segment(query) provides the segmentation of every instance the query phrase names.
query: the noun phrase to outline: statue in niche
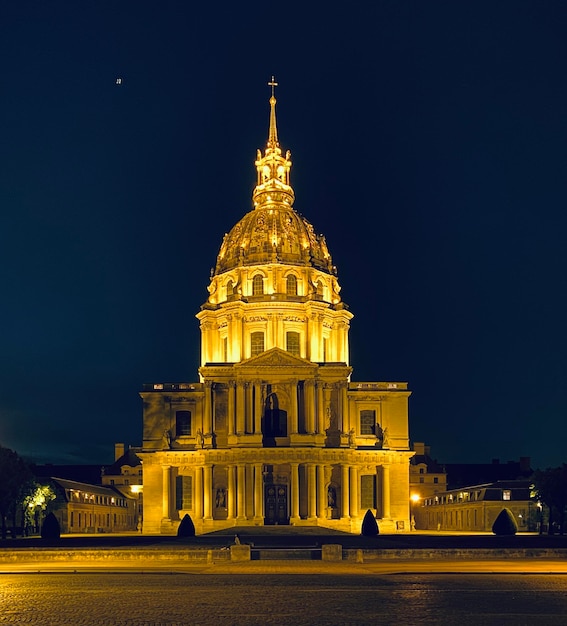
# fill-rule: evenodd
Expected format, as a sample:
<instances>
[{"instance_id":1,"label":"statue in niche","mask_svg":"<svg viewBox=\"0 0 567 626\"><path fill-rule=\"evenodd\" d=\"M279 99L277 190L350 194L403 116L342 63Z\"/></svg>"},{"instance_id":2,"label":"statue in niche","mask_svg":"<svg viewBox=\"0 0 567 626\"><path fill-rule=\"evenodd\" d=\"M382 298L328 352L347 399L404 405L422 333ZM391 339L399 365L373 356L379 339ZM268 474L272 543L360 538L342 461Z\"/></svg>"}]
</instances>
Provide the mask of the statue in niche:
<instances>
[{"instance_id":1,"label":"statue in niche","mask_svg":"<svg viewBox=\"0 0 567 626\"><path fill-rule=\"evenodd\" d=\"M330 406L329 405L326 409L325 422L325 428L326 430L330 430L331 426L332 416L332 410Z\"/></svg>"},{"instance_id":2,"label":"statue in niche","mask_svg":"<svg viewBox=\"0 0 567 626\"><path fill-rule=\"evenodd\" d=\"M330 486L329 485L327 493L328 499L328 508L332 508L336 507L336 491L334 487Z\"/></svg>"},{"instance_id":3,"label":"statue in niche","mask_svg":"<svg viewBox=\"0 0 567 626\"><path fill-rule=\"evenodd\" d=\"M215 502L216 508L226 508L226 492L225 488L221 487L216 490L216 495Z\"/></svg>"}]
</instances>

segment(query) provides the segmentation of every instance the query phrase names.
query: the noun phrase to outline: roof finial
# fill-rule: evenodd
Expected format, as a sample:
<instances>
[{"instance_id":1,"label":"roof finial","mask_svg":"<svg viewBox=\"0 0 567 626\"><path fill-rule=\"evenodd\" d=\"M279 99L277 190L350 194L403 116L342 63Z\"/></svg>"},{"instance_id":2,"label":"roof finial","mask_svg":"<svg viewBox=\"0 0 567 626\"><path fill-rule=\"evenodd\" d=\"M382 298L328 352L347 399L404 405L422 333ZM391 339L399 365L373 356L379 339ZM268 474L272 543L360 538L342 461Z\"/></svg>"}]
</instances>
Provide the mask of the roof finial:
<instances>
[{"instance_id":1,"label":"roof finial","mask_svg":"<svg viewBox=\"0 0 567 626\"><path fill-rule=\"evenodd\" d=\"M274 78L273 74L270 82L268 82L268 85L272 87L272 91L271 96L272 98L275 97L275 87L279 85L277 84L279 83L275 82L275 76Z\"/></svg>"},{"instance_id":2,"label":"roof finial","mask_svg":"<svg viewBox=\"0 0 567 626\"><path fill-rule=\"evenodd\" d=\"M279 85L275 80L275 76L272 76L271 81L269 81L267 85L271 87L271 90L270 107L271 105L269 134L267 147L273 149L279 147L278 137L277 135L276 116L275 111L276 99L274 94L275 92L275 87Z\"/></svg>"}]
</instances>

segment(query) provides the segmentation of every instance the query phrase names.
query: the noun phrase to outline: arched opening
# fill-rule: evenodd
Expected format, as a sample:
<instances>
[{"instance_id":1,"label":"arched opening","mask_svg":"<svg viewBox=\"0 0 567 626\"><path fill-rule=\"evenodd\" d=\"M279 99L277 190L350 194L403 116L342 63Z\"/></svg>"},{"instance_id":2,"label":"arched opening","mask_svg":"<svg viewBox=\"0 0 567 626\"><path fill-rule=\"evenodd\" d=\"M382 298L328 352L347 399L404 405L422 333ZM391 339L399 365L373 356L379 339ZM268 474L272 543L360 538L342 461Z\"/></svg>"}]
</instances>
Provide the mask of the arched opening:
<instances>
[{"instance_id":1,"label":"arched opening","mask_svg":"<svg viewBox=\"0 0 567 626\"><path fill-rule=\"evenodd\" d=\"M287 276L286 281L286 293L287 295L296 296L297 294L297 279L295 275L291 274Z\"/></svg>"},{"instance_id":2,"label":"arched opening","mask_svg":"<svg viewBox=\"0 0 567 626\"><path fill-rule=\"evenodd\" d=\"M264 405L264 409L262 419L262 425L263 443L264 447L274 447L277 445L276 438L283 437L287 437L287 411L279 408L279 401L276 393L270 393L267 397Z\"/></svg>"},{"instance_id":3,"label":"arched opening","mask_svg":"<svg viewBox=\"0 0 567 626\"><path fill-rule=\"evenodd\" d=\"M252 286L252 295L256 296L257 295L264 295L264 281L262 275L257 274L253 277Z\"/></svg>"}]
</instances>

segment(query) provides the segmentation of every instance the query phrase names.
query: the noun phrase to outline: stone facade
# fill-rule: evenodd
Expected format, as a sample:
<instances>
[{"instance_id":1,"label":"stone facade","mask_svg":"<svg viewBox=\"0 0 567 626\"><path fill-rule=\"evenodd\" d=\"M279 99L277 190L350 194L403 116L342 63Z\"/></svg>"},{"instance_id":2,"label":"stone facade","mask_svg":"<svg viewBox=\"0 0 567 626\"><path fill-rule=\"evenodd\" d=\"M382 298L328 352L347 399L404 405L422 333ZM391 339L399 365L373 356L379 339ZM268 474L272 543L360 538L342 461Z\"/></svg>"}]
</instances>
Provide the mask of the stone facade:
<instances>
[{"instance_id":1,"label":"stone facade","mask_svg":"<svg viewBox=\"0 0 567 626\"><path fill-rule=\"evenodd\" d=\"M174 534L182 517L189 513L199 534L237 525L287 524L324 526L359 533L363 515L370 508L377 517L381 532L409 529L409 484L408 391L406 382L351 383L348 334L352 314L341 298L337 274L323 235L316 235L313 226L293 209L294 193L289 183L290 153L282 155L276 130L275 99L272 93L268 143L263 155L259 150L256 163L258 177L253 196L253 208L224 237L208 288L209 296L198 314L201 333L201 364L198 383L152 383L143 386L144 421L143 446L138 453L143 463L144 503L144 533Z\"/></svg>"},{"instance_id":2,"label":"stone facade","mask_svg":"<svg viewBox=\"0 0 567 626\"><path fill-rule=\"evenodd\" d=\"M503 508L509 509L516 520L519 531L535 531L540 521L541 512L531 495L531 484L529 480L512 480L472 486L440 492L433 496L426 497L413 511L415 515L416 529L421 530L460 531L465 532L491 532L493 523Z\"/></svg>"}]
</instances>

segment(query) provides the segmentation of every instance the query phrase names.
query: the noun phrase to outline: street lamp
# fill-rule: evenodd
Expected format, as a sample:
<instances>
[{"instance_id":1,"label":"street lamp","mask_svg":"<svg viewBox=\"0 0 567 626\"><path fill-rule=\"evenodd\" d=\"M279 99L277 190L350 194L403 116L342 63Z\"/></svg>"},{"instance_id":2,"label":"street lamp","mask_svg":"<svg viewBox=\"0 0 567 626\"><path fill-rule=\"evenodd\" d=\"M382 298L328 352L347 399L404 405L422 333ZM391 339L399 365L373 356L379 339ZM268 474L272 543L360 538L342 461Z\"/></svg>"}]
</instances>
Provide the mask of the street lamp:
<instances>
[{"instance_id":1,"label":"street lamp","mask_svg":"<svg viewBox=\"0 0 567 626\"><path fill-rule=\"evenodd\" d=\"M410 526L412 531L416 529L415 517L414 512L414 508L419 502L421 498L419 494L413 492L410 497Z\"/></svg>"},{"instance_id":2,"label":"street lamp","mask_svg":"<svg viewBox=\"0 0 567 626\"><path fill-rule=\"evenodd\" d=\"M543 506L541 501L537 501L536 505L538 509L539 515L538 514L539 520L539 534L542 535L543 533Z\"/></svg>"}]
</instances>

